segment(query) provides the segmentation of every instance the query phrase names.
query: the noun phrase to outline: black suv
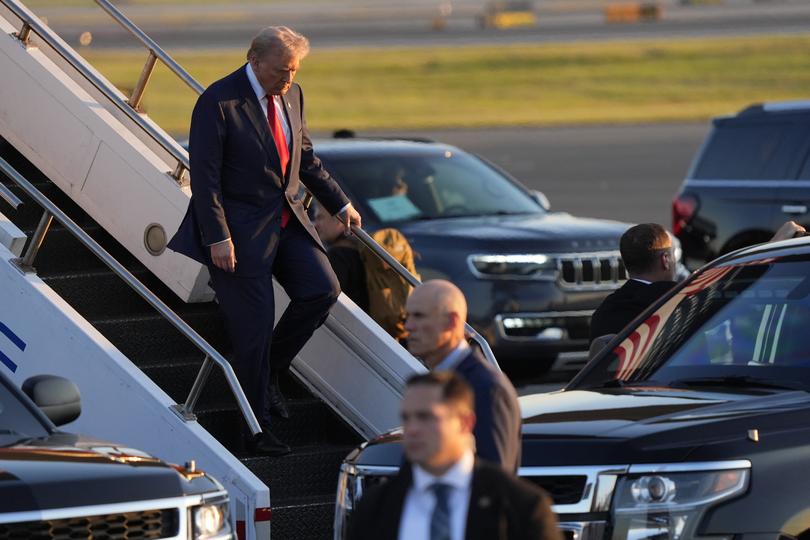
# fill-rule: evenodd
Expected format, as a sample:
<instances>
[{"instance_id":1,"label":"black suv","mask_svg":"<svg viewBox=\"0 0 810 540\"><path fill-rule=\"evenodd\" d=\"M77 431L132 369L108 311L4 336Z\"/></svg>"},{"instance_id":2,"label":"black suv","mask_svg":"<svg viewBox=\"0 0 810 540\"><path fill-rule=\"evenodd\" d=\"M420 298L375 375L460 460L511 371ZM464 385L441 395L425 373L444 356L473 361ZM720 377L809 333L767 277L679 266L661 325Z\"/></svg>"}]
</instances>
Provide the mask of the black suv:
<instances>
[{"instance_id":1,"label":"black suv","mask_svg":"<svg viewBox=\"0 0 810 540\"><path fill-rule=\"evenodd\" d=\"M680 239L687 266L695 267L718 256L742 247L767 241L786 220L793 220L806 225L810 223L809 207L810 203L810 101L774 103L750 106L734 116L713 119L711 130L673 202L672 211L673 232Z\"/></svg>"},{"instance_id":2,"label":"black suv","mask_svg":"<svg viewBox=\"0 0 810 540\"><path fill-rule=\"evenodd\" d=\"M626 276L618 251L618 239L629 225L617 222L573 217L566 213L549 211L544 195L531 191L494 165L455 147L428 141L337 139L316 141L315 150L363 216L363 227L371 231L384 227L395 227L404 233L418 255L415 266L423 279L446 278L461 288L469 302L469 322L488 340L499 360L514 358L533 364L532 369L539 372L549 367L558 352L587 349L590 316L605 296L625 282Z\"/></svg>"},{"instance_id":3,"label":"black suv","mask_svg":"<svg viewBox=\"0 0 810 540\"><path fill-rule=\"evenodd\" d=\"M561 392L520 397L524 420L522 460L519 475L545 488L552 496L560 524L568 539L589 540L731 539L738 540L810 539L810 336L810 239L805 238L747 248L709 265L672 290L613 339ZM363 489L396 473L402 458L397 433L389 434L353 451L343 464L339 481L335 531L339 538Z\"/></svg>"},{"instance_id":4,"label":"black suv","mask_svg":"<svg viewBox=\"0 0 810 540\"><path fill-rule=\"evenodd\" d=\"M67 423L78 417L81 406L78 391L69 380L51 376L32 377L23 384L24 394L0 372L0 539L37 538L106 539L129 538L145 539L228 540L234 538L229 519L229 497L222 485L189 463L185 466L172 466L140 451L59 431L54 425Z\"/></svg>"}]
</instances>

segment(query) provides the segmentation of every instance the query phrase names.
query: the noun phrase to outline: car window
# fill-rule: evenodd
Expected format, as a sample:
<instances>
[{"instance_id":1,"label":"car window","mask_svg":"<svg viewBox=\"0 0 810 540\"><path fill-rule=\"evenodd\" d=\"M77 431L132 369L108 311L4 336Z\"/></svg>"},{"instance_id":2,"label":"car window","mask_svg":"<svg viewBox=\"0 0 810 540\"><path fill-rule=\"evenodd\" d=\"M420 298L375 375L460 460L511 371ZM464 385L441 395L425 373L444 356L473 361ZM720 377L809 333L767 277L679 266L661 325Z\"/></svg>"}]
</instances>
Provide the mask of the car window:
<instances>
[{"instance_id":1,"label":"car window","mask_svg":"<svg viewBox=\"0 0 810 540\"><path fill-rule=\"evenodd\" d=\"M0 447L13 443L23 438L42 437L49 434L45 427L20 399L17 393L12 391L7 385L11 384L0 378Z\"/></svg>"},{"instance_id":2,"label":"car window","mask_svg":"<svg viewBox=\"0 0 810 540\"><path fill-rule=\"evenodd\" d=\"M808 128L800 124L787 122L740 122L732 120L724 122L718 122L696 166L692 176L697 179L772 180L795 178L795 167L808 145Z\"/></svg>"},{"instance_id":3,"label":"car window","mask_svg":"<svg viewBox=\"0 0 810 540\"><path fill-rule=\"evenodd\" d=\"M810 298L810 260L805 258L785 259L748 264L718 266L699 274L661 306L603 359L581 382L583 386L603 384L607 381L667 385L676 381L699 377L746 377L810 388Z\"/></svg>"},{"instance_id":4,"label":"car window","mask_svg":"<svg viewBox=\"0 0 810 540\"><path fill-rule=\"evenodd\" d=\"M347 186L349 191L382 223L448 217L540 213L544 210L525 192L493 168L476 158L465 153L448 151L443 153L384 156L359 159L355 156L347 157L330 157L326 166Z\"/></svg>"}]
</instances>

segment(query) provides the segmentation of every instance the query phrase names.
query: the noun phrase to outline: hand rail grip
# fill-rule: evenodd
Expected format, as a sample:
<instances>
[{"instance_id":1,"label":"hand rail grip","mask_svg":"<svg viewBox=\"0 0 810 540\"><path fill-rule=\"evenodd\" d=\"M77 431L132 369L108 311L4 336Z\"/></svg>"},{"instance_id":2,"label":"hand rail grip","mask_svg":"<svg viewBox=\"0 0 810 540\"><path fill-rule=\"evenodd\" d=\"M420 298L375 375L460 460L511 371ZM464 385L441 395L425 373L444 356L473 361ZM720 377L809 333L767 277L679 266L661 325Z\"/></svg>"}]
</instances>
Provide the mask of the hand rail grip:
<instances>
[{"instance_id":1,"label":"hand rail grip","mask_svg":"<svg viewBox=\"0 0 810 540\"><path fill-rule=\"evenodd\" d=\"M0 183L0 198L9 204L12 208L16 210L21 204L22 206L22 201L11 191L4 185Z\"/></svg>"},{"instance_id":2,"label":"hand rail grip","mask_svg":"<svg viewBox=\"0 0 810 540\"><path fill-rule=\"evenodd\" d=\"M143 119L140 114L131 107L126 100L121 98L117 89L93 70L49 28L41 23L39 19L26 7L15 0L0 0L6 7L49 46L75 69L113 104L149 136L166 150L182 167L179 171L181 175L183 169L188 170L190 166L187 154L183 148L172 138ZM194 81L196 86L191 86L195 91L202 92L203 87ZM179 173L175 178L179 181Z\"/></svg>"},{"instance_id":3,"label":"hand rail grip","mask_svg":"<svg viewBox=\"0 0 810 540\"><path fill-rule=\"evenodd\" d=\"M411 285L415 287L421 284L421 281L392 256L381 246L366 232L362 228L352 225L351 230L358 239L378 257L391 267L404 279ZM499 365L488 343L472 326L465 322L465 330L471 339L473 339L480 348L487 361L500 370Z\"/></svg>"},{"instance_id":4,"label":"hand rail grip","mask_svg":"<svg viewBox=\"0 0 810 540\"><path fill-rule=\"evenodd\" d=\"M217 351L194 330L107 252L50 200L46 197L5 160L0 157L0 169L13 181L17 184L47 212L63 226L148 303L207 356L203 368L210 359L217 363L222 370L252 433L258 435L262 430L239 383L231 366ZM199 393L201 385L205 383L198 376L191 393ZM182 411L189 417L192 412L181 406Z\"/></svg>"}]
</instances>

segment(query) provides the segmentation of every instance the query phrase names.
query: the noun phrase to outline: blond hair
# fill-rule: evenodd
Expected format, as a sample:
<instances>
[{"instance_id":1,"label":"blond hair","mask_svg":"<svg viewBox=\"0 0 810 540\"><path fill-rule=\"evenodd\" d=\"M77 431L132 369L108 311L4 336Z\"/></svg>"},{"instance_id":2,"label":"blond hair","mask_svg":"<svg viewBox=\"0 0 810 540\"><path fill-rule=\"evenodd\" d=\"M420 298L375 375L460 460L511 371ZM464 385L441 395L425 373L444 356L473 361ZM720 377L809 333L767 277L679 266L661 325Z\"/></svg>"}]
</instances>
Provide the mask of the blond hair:
<instances>
[{"instance_id":1,"label":"blond hair","mask_svg":"<svg viewBox=\"0 0 810 540\"><path fill-rule=\"evenodd\" d=\"M254 57L258 59L273 53L280 54L286 54L301 60L308 54L310 48L308 39L302 35L285 26L271 26L262 29L253 39L245 57L250 61Z\"/></svg>"}]
</instances>

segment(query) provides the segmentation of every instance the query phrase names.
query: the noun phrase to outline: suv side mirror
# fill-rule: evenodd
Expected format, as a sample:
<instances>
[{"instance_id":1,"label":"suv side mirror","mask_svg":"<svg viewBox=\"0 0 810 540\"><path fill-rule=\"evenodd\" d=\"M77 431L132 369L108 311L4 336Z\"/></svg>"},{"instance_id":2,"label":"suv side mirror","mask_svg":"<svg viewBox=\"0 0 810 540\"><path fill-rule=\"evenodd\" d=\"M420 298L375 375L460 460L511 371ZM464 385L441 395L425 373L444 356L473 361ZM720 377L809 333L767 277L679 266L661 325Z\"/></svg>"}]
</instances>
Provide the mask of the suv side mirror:
<instances>
[{"instance_id":1,"label":"suv side mirror","mask_svg":"<svg viewBox=\"0 0 810 540\"><path fill-rule=\"evenodd\" d=\"M546 211L550 211L550 202L543 192L536 190L531 190L530 193L531 198L536 202Z\"/></svg>"},{"instance_id":2,"label":"suv side mirror","mask_svg":"<svg viewBox=\"0 0 810 540\"><path fill-rule=\"evenodd\" d=\"M42 411L54 424L58 426L66 424L78 418L81 412L81 399L78 387L71 381L65 378L52 375L38 375L25 380L22 385L22 390Z\"/></svg>"}]
</instances>

